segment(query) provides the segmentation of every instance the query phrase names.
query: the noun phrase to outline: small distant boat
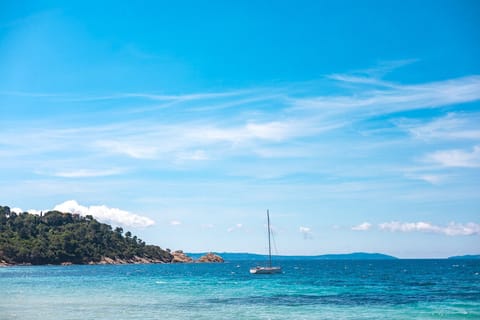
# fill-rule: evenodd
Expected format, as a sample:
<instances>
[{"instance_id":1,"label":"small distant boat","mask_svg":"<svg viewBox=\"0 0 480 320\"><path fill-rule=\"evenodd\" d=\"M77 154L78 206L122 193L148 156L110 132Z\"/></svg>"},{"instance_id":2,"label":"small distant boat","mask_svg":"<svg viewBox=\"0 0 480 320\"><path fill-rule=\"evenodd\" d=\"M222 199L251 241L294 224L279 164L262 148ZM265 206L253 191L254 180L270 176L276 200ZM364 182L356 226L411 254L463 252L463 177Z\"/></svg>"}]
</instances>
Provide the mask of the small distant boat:
<instances>
[{"instance_id":1,"label":"small distant boat","mask_svg":"<svg viewBox=\"0 0 480 320\"><path fill-rule=\"evenodd\" d=\"M279 266L272 266L271 247L271 239L270 241L271 235L270 220L269 216L269 212L267 209L267 223L268 237L269 257L268 262L268 266L255 266L257 267L250 268L250 273L253 274L272 274L281 273L282 271L281 267Z\"/></svg>"}]
</instances>

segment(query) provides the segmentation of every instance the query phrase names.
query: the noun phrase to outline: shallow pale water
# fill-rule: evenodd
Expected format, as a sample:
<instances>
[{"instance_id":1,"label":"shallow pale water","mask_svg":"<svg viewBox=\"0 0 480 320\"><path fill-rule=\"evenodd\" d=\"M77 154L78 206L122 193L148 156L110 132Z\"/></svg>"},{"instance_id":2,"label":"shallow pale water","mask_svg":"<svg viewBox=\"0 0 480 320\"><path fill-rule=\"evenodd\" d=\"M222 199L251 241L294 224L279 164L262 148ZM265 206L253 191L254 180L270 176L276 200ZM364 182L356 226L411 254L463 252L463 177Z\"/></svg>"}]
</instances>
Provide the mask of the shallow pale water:
<instances>
[{"instance_id":1,"label":"shallow pale water","mask_svg":"<svg viewBox=\"0 0 480 320\"><path fill-rule=\"evenodd\" d=\"M250 275L248 269L255 263L247 262L234 262L222 264L149 265L80 266L29 266L0 268L0 319L214 319L454 319L480 319L480 261L426 260L396 260L392 261L280 261L285 273L274 275Z\"/></svg>"}]
</instances>

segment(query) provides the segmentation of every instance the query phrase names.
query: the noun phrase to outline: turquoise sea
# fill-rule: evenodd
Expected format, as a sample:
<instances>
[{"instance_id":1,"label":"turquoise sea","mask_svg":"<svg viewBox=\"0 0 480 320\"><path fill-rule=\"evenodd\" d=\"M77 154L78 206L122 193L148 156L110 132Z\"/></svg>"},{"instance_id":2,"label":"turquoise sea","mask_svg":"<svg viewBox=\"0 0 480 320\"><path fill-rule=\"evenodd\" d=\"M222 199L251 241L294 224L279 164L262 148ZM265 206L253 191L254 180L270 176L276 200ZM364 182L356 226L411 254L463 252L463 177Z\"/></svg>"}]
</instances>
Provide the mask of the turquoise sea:
<instances>
[{"instance_id":1,"label":"turquoise sea","mask_svg":"<svg viewBox=\"0 0 480 320\"><path fill-rule=\"evenodd\" d=\"M199 264L60 266L24 266L0 268L0 319L194 319L480 319L480 261L428 260L393 260L389 261L279 261L284 270L284 274L270 275L250 275L248 269L255 263L245 261L220 264Z\"/></svg>"}]
</instances>

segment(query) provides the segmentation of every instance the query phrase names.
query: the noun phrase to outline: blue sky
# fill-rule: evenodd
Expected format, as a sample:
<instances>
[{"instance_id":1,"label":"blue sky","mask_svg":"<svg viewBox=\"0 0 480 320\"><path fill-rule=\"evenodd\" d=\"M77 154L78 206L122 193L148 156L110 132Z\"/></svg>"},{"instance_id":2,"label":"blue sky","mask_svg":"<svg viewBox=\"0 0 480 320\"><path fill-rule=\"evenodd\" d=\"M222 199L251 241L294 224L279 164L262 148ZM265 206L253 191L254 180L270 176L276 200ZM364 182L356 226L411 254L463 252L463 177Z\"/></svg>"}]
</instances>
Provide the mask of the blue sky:
<instances>
[{"instance_id":1,"label":"blue sky","mask_svg":"<svg viewBox=\"0 0 480 320\"><path fill-rule=\"evenodd\" d=\"M59 209L93 215L103 221L124 226L151 244L188 251L210 251L265 252L265 211L270 208L279 254L316 254L361 251L389 253L401 257L439 257L480 252L480 26L478 1L405 1L293 1L195 2L123 1L81 2L27 1L0 3L0 203L24 210Z\"/></svg>"}]
</instances>

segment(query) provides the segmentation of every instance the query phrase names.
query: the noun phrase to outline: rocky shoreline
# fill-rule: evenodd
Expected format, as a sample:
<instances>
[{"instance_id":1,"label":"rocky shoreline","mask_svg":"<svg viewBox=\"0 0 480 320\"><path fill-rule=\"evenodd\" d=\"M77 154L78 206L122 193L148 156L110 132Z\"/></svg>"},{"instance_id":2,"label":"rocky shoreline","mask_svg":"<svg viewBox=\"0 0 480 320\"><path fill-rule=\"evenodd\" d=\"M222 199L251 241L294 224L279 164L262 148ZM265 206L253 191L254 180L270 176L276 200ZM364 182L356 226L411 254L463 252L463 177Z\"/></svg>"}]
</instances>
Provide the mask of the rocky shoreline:
<instances>
[{"instance_id":1,"label":"rocky shoreline","mask_svg":"<svg viewBox=\"0 0 480 320\"><path fill-rule=\"evenodd\" d=\"M178 250L170 253L172 257L171 261L166 261L158 259L154 259L136 256L129 259L114 258L104 257L99 261L92 261L85 264L89 265L115 265L138 264L159 264L198 263L223 263L224 259L216 254L210 253L206 254L198 259L195 260L187 255L181 250ZM12 264L7 262L3 260L0 260L0 267L17 266L30 266L33 265L29 263L17 264ZM71 262L65 262L58 264L63 266L74 265L78 265Z\"/></svg>"}]
</instances>

